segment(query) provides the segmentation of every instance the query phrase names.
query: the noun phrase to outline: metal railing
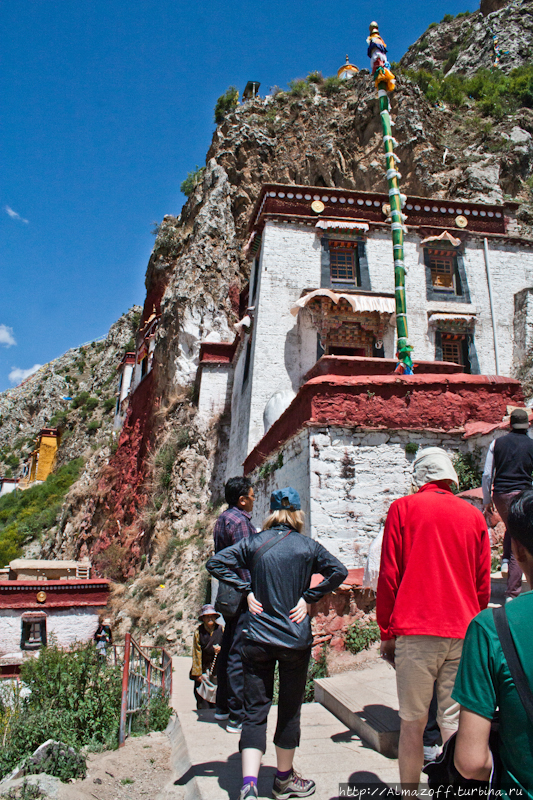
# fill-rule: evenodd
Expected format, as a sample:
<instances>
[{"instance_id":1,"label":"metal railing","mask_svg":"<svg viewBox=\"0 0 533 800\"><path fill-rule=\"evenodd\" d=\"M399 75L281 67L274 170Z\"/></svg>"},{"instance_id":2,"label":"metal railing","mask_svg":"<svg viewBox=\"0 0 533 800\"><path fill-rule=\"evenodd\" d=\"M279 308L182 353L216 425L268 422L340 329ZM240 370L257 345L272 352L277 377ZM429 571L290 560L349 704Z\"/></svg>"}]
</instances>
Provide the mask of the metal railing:
<instances>
[{"instance_id":1,"label":"metal railing","mask_svg":"<svg viewBox=\"0 0 533 800\"><path fill-rule=\"evenodd\" d=\"M128 632L125 637L123 664L122 697L119 736L119 748L125 744L127 726L130 734L133 715L144 711L148 717L151 698L157 695L170 699L172 690L172 658L164 648L153 648L139 645ZM152 654L154 650L158 651L157 657L152 659ZM118 655L115 650L115 664Z\"/></svg>"}]
</instances>

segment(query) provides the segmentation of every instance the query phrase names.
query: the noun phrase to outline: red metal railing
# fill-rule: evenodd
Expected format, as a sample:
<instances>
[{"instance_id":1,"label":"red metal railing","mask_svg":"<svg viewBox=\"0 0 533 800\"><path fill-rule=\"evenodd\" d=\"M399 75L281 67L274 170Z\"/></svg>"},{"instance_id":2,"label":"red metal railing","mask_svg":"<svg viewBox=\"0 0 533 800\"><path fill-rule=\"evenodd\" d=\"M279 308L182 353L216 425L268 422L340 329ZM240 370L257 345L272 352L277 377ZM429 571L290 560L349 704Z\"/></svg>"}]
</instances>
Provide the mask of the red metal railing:
<instances>
[{"instance_id":1,"label":"red metal railing","mask_svg":"<svg viewBox=\"0 0 533 800\"><path fill-rule=\"evenodd\" d=\"M128 632L125 637L123 664L122 697L119 736L119 747L124 745L126 737L126 725L130 734L132 719L134 715L143 711L148 715L150 702L150 698L158 694L169 699L172 691L172 662L171 657L164 648L153 648L139 645ZM158 650L157 658L151 658L152 650ZM115 661L118 656L115 650Z\"/></svg>"}]
</instances>

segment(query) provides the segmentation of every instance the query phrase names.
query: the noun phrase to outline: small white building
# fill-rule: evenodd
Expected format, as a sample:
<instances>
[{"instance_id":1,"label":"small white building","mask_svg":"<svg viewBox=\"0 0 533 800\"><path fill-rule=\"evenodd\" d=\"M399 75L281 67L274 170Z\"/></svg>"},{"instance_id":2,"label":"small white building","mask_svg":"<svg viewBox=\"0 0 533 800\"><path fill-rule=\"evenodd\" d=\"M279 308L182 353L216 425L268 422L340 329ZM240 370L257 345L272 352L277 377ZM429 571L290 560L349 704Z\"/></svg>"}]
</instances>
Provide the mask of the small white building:
<instances>
[{"instance_id":1,"label":"small white building","mask_svg":"<svg viewBox=\"0 0 533 800\"><path fill-rule=\"evenodd\" d=\"M0 497L1 497L14 491L17 489L18 482L18 478L10 478L0 477Z\"/></svg>"},{"instance_id":2,"label":"small white building","mask_svg":"<svg viewBox=\"0 0 533 800\"><path fill-rule=\"evenodd\" d=\"M90 566L89 562L47 561L16 559L0 576L0 675L21 662L24 656L38 651L52 637L59 646L67 647L75 642L91 641L98 625L98 617L104 610L108 601L110 582L105 579L90 579Z\"/></svg>"},{"instance_id":3,"label":"small white building","mask_svg":"<svg viewBox=\"0 0 533 800\"><path fill-rule=\"evenodd\" d=\"M461 201L408 197L404 210L408 216L404 247L409 338L414 347L415 375L394 375L396 345L394 279L388 200L385 194L318 187L267 185L262 189L250 221L249 253L253 259L247 311L234 344L226 343L223 358L208 341L201 346L199 403L201 414L232 412L226 476L250 473L256 485L256 523L261 523L271 488L290 483L301 492L310 533L339 555L348 567L361 567L371 539L378 531L391 501L409 490L412 452L416 445L438 444L453 452L489 446L490 432L502 421L509 405L524 405L519 382L508 377L532 347L533 242L516 237L515 204L490 205Z\"/></svg>"}]
</instances>

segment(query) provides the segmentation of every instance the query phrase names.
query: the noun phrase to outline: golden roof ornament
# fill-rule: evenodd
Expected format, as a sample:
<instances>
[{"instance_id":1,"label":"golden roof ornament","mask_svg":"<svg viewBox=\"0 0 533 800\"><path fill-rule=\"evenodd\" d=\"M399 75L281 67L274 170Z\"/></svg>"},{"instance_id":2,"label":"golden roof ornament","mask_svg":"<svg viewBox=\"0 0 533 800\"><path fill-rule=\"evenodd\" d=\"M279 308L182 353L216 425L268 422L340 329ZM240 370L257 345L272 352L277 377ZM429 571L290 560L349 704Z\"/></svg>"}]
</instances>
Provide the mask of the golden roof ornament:
<instances>
[{"instance_id":1,"label":"golden roof ornament","mask_svg":"<svg viewBox=\"0 0 533 800\"><path fill-rule=\"evenodd\" d=\"M338 78L342 80L348 80L354 77L359 71L357 67L349 62L349 58L346 54L346 63L340 67L337 73Z\"/></svg>"}]
</instances>

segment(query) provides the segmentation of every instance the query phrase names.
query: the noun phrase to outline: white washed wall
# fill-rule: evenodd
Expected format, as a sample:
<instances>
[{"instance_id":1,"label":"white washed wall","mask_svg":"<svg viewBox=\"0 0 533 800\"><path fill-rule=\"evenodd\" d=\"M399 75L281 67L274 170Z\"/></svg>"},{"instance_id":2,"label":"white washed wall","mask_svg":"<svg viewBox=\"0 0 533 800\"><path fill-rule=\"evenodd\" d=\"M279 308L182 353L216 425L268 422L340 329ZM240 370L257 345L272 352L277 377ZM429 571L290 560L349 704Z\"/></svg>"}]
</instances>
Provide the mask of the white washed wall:
<instances>
[{"instance_id":1,"label":"white washed wall","mask_svg":"<svg viewBox=\"0 0 533 800\"><path fill-rule=\"evenodd\" d=\"M254 369L253 346L253 341L249 374L245 385L243 382L243 377L248 337L246 337L234 359L235 364L231 400L231 416L230 435L226 467L226 481L231 477L243 474L243 463L249 451L248 444L248 436L252 377Z\"/></svg>"},{"instance_id":2,"label":"white washed wall","mask_svg":"<svg viewBox=\"0 0 533 800\"><path fill-rule=\"evenodd\" d=\"M255 446L264 434L263 413L267 402L274 393L285 390L298 391L302 382L302 376L316 363L317 347L317 332L304 317L301 321L290 314L290 308L301 296L303 289L320 287L321 269L321 243L313 227L273 223L267 222L263 233L261 263L261 273L256 305L254 328L254 366L252 380L248 452Z\"/></svg>"},{"instance_id":3,"label":"white washed wall","mask_svg":"<svg viewBox=\"0 0 533 800\"><path fill-rule=\"evenodd\" d=\"M426 273L420 237L409 233L405 238L404 253L407 270L406 281L406 297L410 340L414 347L415 358L422 360L435 360L435 329L428 326L428 317L431 312L472 314L476 316L475 341L481 374L495 374L495 369L493 332L482 239L469 239L463 255L471 303L442 300L428 301L426 291ZM521 247L516 244L489 240L489 255L499 350L500 374L511 375L513 367L514 324L514 294L533 285L533 250L529 247ZM390 238L386 233L372 232L367 241L367 254L372 291L394 291L393 268ZM394 356L386 346L386 357Z\"/></svg>"},{"instance_id":4,"label":"white washed wall","mask_svg":"<svg viewBox=\"0 0 533 800\"><path fill-rule=\"evenodd\" d=\"M205 362L201 367L201 373L200 386L198 402L198 418L206 421L210 419L214 416L223 413L227 408L229 404L231 396L231 380L233 372L233 368L231 364L220 364Z\"/></svg>"},{"instance_id":5,"label":"white washed wall","mask_svg":"<svg viewBox=\"0 0 533 800\"><path fill-rule=\"evenodd\" d=\"M76 641L84 642L92 639L98 625L98 612L93 608L81 607L79 608L55 609L47 609L47 638L50 643L50 637L54 636L58 645L65 648ZM21 615L29 609L0 609L0 656L10 653L20 653L20 645L22 628Z\"/></svg>"},{"instance_id":6,"label":"white washed wall","mask_svg":"<svg viewBox=\"0 0 533 800\"><path fill-rule=\"evenodd\" d=\"M368 431L356 432L346 429L331 427L300 431L282 447L283 466L260 479L258 469L251 475L256 495L253 520L258 528L268 513L270 493L275 489L290 485L300 492L303 509L306 513L306 533L319 541L349 568L363 567L369 547L383 524L392 501L410 492L413 463L417 455L405 453L405 445L411 441L420 447L441 446L452 456L456 452L467 453L478 448L483 466L487 450L493 438L505 434L503 430L483 437L474 437L465 441L460 434L405 431ZM279 451L265 463L275 465Z\"/></svg>"},{"instance_id":7,"label":"white washed wall","mask_svg":"<svg viewBox=\"0 0 533 800\"><path fill-rule=\"evenodd\" d=\"M306 518L304 533L310 534L310 513L309 452L309 439L308 430L296 434L282 447L283 465L271 472L263 478L258 477L258 470L250 477L253 482L256 499L254 508L252 521L258 529L262 529L262 524L269 513L270 496L273 491L290 485L299 492L303 510ZM268 464L276 464L278 456L278 452L265 463Z\"/></svg>"}]
</instances>

